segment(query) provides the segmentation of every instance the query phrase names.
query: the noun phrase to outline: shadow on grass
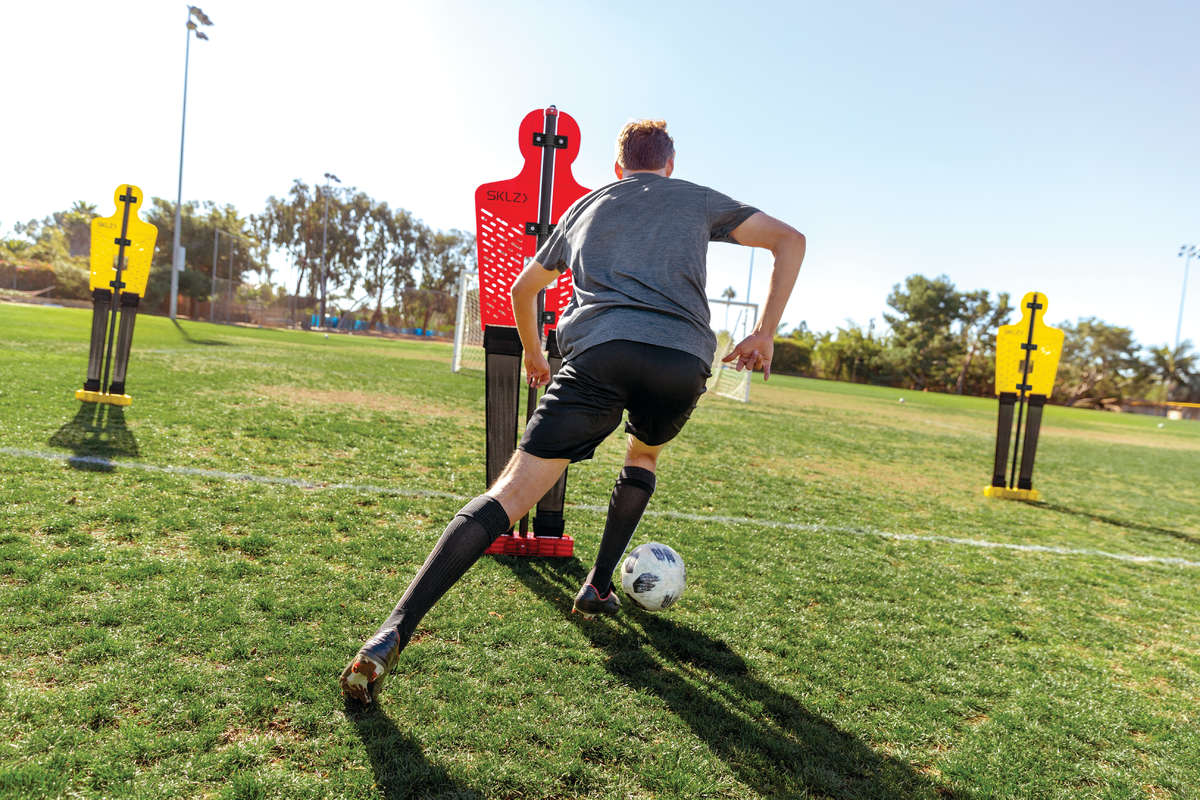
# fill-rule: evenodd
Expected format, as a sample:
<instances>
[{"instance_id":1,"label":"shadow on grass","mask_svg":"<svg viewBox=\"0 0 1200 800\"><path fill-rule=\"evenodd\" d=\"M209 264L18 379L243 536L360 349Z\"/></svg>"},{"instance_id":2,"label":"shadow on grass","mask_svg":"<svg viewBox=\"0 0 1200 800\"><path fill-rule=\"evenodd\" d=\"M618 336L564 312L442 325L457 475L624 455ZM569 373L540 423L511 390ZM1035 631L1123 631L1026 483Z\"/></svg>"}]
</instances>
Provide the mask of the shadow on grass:
<instances>
[{"instance_id":1,"label":"shadow on grass","mask_svg":"<svg viewBox=\"0 0 1200 800\"><path fill-rule=\"evenodd\" d=\"M483 795L459 785L442 769L427 761L418 742L403 733L376 703L365 708L353 700L346 700L345 715L354 725L371 761L376 784L385 800L407 800L411 798L432 798L440 800L483 800Z\"/></svg>"},{"instance_id":2,"label":"shadow on grass","mask_svg":"<svg viewBox=\"0 0 1200 800\"><path fill-rule=\"evenodd\" d=\"M127 429L124 414L124 407L100 403L90 403L84 402L72 420L62 426L49 440L49 445L74 451L75 457L68 459L68 464L75 469L94 471L111 471L116 467L107 461L114 457L128 457L137 456L139 451L137 442L132 432Z\"/></svg>"},{"instance_id":3,"label":"shadow on grass","mask_svg":"<svg viewBox=\"0 0 1200 800\"><path fill-rule=\"evenodd\" d=\"M587 574L578 560L511 559L513 574L534 592L567 615L594 644L608 653L608 670L635 690L649 691L660 698L747 785L764 797L820 796L842 800L945 798L967 799L969 795L938 784L915 771L909 764L876 752L828 720L804 708L797 700L756 677L745 661L723 641L660 616L624 608L618 618L589 621L570 613L573 596Z\"/></svg>"},{"instance_id":4,"label":"shadow on grass","mask_svg":"<svg viewBox=\"0 0 1200 800\"><path fill-rule=\"evenodd\" d=\"M1117 527L1151 534L1172 537L1196 545L1200 545L1200 537L1186 532L1106 516L1041 501L1026 503L1029 505L1058 513L1066 514Z\"/></svg>"},{"instance_id":5,"label":"shadow on grass","mask_svg":"<svg viewBox=\"0 0 1200 800\"><path fill-rule=\"evenodd\" d=\"M176 319L171 321L183 337L188 343L207 346L230 346L230 343L222 340L212 339L199 339L192 337L184 326Z\"/></svg>"}]
</instances>

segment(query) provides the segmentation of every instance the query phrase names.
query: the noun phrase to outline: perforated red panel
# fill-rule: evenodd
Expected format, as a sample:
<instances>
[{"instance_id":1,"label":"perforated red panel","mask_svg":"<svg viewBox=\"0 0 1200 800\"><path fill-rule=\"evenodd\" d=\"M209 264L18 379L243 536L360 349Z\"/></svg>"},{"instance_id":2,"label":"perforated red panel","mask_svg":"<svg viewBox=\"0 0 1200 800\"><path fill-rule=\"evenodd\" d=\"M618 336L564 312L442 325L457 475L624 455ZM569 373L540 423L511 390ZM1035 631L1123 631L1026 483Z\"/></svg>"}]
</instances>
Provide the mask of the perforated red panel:
<instances>
[{"instance_id":1,"label":"perforated red panel","mask_svg":"<svg viewBox=\"0 0 1200 800\"><path fill-rule=\"evenodd\" d=\"M547 110L537 109L526 115L519 127L519 147L525 161L522 170L515 178L481 185L476 191L478 272L480 281L480 315L482 325L515 326L509 291L526 260L536 254L537 236L524 233L526 223L537 222L543 148L533 144L533 133L543 131ZM589 191L575 181L570 168L580 148L580 133L577 123L569 114L558 111L556 135L567 136L567 147L555 150L553 193L551 200L551 223L556 223L570 204ZM571 297L572 287L569 270L546 290L546 309L555 312L556 320ZM555 324L545 325L545 331L553 329Z\"/></svg>"},{"instance_id":2,"label":"perforated red panel","mask_svg":"<svg viewBox=\"0 0 1200 800\"><path fill-rule=\"evenodd\" d=\"M560 537L539 537L530 533L523 535L516 531L511 534L500 535L486 550L485 554L542 557L573 557L574 541L572 537L565 534Z\"/></svg>"}]
</instances>

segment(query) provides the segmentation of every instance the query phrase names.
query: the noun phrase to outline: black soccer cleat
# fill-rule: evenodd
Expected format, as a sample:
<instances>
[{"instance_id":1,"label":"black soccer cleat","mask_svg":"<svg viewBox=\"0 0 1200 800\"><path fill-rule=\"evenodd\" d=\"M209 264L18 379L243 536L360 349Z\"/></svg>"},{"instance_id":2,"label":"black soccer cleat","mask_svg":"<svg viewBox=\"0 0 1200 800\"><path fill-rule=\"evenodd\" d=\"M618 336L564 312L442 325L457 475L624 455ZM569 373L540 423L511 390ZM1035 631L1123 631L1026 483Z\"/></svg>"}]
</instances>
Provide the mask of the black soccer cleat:
<instances>
[{"instance_id":1,"label":"black soccer cleat","mask_svg":"<svg viewBox=\"0 0 1200 800\"><path fill-rule=\"evenodd\" d=\"M340 676L339 680L343 693L363 704L369 704L378 696L385 678L392 671L401 650L398 631L394 628L389 628L376 634L366 642Z\"/></svg>"},{"instance_id":2,"label":"black soccer cleat","mask_svg":"<svg viewBox=\"0 0 1200 800\"><path fill-rule=\"evenodd\" d=\"M587 619L593 619L597 614L616 615L620 607L620 601L612 587L604 596L600 595L595 587L590 583L584 585L576 596L573 606L572 613L580 613Z\"/></svg>"}]
</instances>

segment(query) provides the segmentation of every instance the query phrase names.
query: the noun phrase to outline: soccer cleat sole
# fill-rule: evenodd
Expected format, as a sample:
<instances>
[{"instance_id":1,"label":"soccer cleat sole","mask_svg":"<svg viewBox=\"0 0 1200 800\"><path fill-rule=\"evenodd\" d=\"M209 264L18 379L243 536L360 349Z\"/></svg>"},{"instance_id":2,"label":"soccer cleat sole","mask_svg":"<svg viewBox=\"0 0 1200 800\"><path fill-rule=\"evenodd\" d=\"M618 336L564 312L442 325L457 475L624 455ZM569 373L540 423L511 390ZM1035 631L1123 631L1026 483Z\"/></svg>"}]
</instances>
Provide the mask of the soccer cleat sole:
<instances>
[{"instance_id":1,"label":"soccer cleat sole","mask_svg":"<svg viewBox=\"0 0 1200 800\"><path fill-rule=\"evenodd\" d=\"M347 696L365 705L371 703L380 690L383 679L382 666L373 659L360 653L346 668L340 677L340 683L343 693Z\"/></svg>"},{"instance_id":2,"label":"soccer cleat sole","mask_svg":"<svg viewBox=\"0 0 1200 800\"><path fill-rule=\"evenodd\" d=\"M586 619L593 619L597 616L615 616L619 611L621 603L611 589L601 598L591 584L586 584L580 591L573 602L572 613L579 613Z\"/></svg>"}]
</instances>

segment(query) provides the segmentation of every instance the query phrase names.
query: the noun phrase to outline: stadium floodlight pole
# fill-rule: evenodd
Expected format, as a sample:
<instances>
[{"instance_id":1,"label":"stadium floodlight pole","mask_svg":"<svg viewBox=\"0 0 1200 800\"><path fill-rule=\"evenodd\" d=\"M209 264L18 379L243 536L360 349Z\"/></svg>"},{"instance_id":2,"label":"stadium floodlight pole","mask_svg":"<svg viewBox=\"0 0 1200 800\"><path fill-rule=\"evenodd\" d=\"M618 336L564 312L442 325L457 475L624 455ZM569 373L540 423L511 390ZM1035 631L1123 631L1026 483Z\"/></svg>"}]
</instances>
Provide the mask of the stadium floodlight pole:
<instances>
[{"instance_id":1,"label":"stadium floodlight pole","mask_svg":"<svg viewBox=\"0 0 1200 800\"><path fill-rule=\"evenodd\" d=\"M226 324L230 323L231 308L233 299L234 267L234 259L236 252L236 246L240 237L235 236L231 243L229 265L229 276L227 296L225 311L225 320Z\"/></svg>"},{"instance_id":2,"label":"stadium floodlight pole","mask_svg":"<svg viewBox=\"0 0 1200 800\"><path fill-rule=\"evenodd\" d=\"M745 297L745 302L750 303L751 301L751 295L752 281L754 262L755 248L751 247L748 275L747 293ZM746 331L745 326L743 326L743 338L749 335ZM775 335L773 331L771 335Z\"/></svg>"},{"instance_id":3,"label":"stadium floodlight pole","mask_svg":"<svg viewBox=\"0 0 1200 800\"><path fill-rule=\"evenodd\" d=\"M318 327L323 327L325 323L326 311L326 286L327 268L326 255L327 233L328 205L329 181L332 180L340 184L340 178L327 171L324 175L326 181L323 194L324 204L323 218L321 267L320 284L320 306Z\"/></svg>"},{"instance_id":4,"label":"stadium floodlight pole","mask_svg":"<svg viewBox=\"0 0 1200 800\"><path fill-rule=\"evenodd\" d=\"M213 263L211 274L210 287L212 294L210 294L210 323L214 321L215 298L216 282L218 263L220 228L214 228Z\"/></svg>"},{"instance_id":5,"label":"stadium floodlight pole","mask_svg":"<svg viewBox=\"0 0 1200 800\"><path fill-rule=\"evenodd\" d=\"M1181 291L1181 298L1176 332L1174 353L1172 355L1172 360L1178 352L1181 339L1181 331L1184 308L1185 303L1189 263L1192 258L1200 253L1195 245L1186 244L1181 246L1178 256L1185 259L1185 265L1183 283Z\"/></svg>"},{"instance_id":6,"label":"stadium floodlight pole","mask_svg":"<svg viewBox=\"0 0 1200 800\"><path fill-rule=\"evenodd\" d=\"M188 6L188 12L186 28L185 65L182 111L180 153L173 239L170 300L169 305L169 316L174 321L177 312L178 274L182 267L180 256L181 232L181 212L184 139L186 127L186 108L190 46L193 31L198 39L208 40L208 36L198 29L198 25L210 26L214 23L198 6Z\"/></svg>"}]
</instances>

